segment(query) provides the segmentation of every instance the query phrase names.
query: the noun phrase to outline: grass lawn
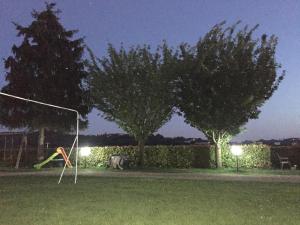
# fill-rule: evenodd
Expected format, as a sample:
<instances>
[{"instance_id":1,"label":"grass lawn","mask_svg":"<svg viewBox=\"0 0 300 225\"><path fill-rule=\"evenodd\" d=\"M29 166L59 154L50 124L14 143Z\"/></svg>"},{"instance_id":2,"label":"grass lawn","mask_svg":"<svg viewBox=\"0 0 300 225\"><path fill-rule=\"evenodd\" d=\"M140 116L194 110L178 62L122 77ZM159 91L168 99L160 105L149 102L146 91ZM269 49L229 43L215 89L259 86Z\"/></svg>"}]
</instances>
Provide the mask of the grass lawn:
<instances>
[{"instance_id":1,"label":"grass lawn","mask_svg":"<svg viewBox=\"0 0 300 225\"><path fill-rule=\"evenodd\" d=\"M208 169L196 168L183 169L154 168L136 169L132 168L134 169L124 170L127 171L136 171L141 172L139 171L150 172L154 172L162 173L160 172L171 173L190 173L211 174L228 174L237 175L235 174L242 175L252 175L256 176L265 175L300 175L300 170L294 170L286 169L282 170L280 169L276 169L246 168L239 168L239 172L237 174L236 168L206 168ZM93 169L96 171L115 171L117 170L113 170L102 168Z\"/></svg>"},{"instance_id":2,"label":"grass lawn","mask_svg":"<svg viewBox=\"0 0 300 225\"><path fill-rule=\"evenodd\" d=\"M238 174L243 175L253 175L257 176L262 175L300 175L300 170L296 170L284 169L285 170L277 169L266 169L256 168L258 169L252 168L251 169L245 168L239 168L239 170ZM189 172L198 173L203 173L222 174L237 174L236 169L237 168L231 168L211 169L202 169L192 168L187 170L191 171Z\"/></svg>"},{"instance_id":3,"label":"grass lawn","mask_svg":"<svg viewBox=\"0 0 300 225\"><path fill-rule=\"evenodd\" d=\"M198 168L179 169L173 168L131 168L123 171L130 172L136 172L169 173L188 173L211 174L216 174L249 175L257 176L264 175L293 175L300 176L300 169L295 170L285 169L284 170L278 169L272 169L250 168L239 168L239 172L237 173L235 168L206 168L208 169ZM33 172L38 170L31 168L22 168L16 169L8 167L1 167L0 163L0 171L7 172ZM111 169L103 167L98 168L88 168L90 169L79 168L80 171L84 171L99 172L99 171L104 172L108 171L109 172L117 172L120 170ZM57 171L59 172L63 169L59 167L55 168L47 168L47 167L37 171Z\"/></svg>"},{"instance_id":4,"label":"grass lawn","mask_svg":"<svg viewBox=\"0 0 300 225\"><path fill-rule=\"evenodd\" d=\"M62 184L57 184L57 177L36 176L34 177L22 176L14 177L0 177L0 225L7 225L45 225L73 225L82 224L91 225L95 224L100 225L140 225L147 224L160 225L243 225L300 225L300 184L276 183L232 182L214 181L173 180L169 179L127 178L80 177L78 184L73 184L73 177L65 177Z\"/></svg>"}]
</instances>

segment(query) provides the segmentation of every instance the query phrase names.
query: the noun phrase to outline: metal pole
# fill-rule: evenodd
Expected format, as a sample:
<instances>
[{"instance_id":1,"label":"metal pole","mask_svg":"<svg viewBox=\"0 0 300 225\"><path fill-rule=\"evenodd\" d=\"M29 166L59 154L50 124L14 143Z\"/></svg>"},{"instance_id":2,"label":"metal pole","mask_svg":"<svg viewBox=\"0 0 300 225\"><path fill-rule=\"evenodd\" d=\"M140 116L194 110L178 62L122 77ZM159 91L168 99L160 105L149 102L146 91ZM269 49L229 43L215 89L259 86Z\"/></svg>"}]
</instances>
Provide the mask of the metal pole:
<instances>
[{"instance_id":1,"label":"metal pole","mask_svg":"<svg viewBox=\"0 0 300 225\"><path fill-rule=\"evenodd\" d=\"M238 156L236 156L237 168L236 167L237 170L237 174L239 171L239 167Z\"/></svg>"},{"instance_id":2,"label":"metal pole","mask_svg":"<svg viewBox=\"0 0 300 225\"><path fill-rule=\"evenodd\" d=\"M68 160L70 159L70 155L71 155L75 145L76 140L77 142L77 137L75 137L75 138L70 151L67 157L67 161ZM67 162L65 162L64 166L59 179L58 184L62 183L61 182L61 180L67 165Z\"/></svg>"},{"instance_id":3,"label":"metal pole","mask_svg":"<svg viewBox=\"0 0 300 225\"><path fill-rule=\"evenodd\" d=\"M60 106L55 105L46 103L44 102L28 99L13 95L1 92L0 91L0 95L6 96L9 97L14 98L28 102L30 102L46 106L51 107L52 107L64 110L71 111L76 113L76 124L77 122L76 129L76 137L77 141L76 158L76 164L75 181L76 184L77 180L77 169L78 151L78 144L79 126L79 112L77 110ZM63 175L63 172L62 173Z\"/></svg>"},{"instance_id":4,"label":"metal pole","mask_svg":"<svg viewBox=\"0 0 300 225\"><path fill-rule=\"evenodd\" d=\"M4 144L4 154L3 159L4 157L4 163L6 160L6 154L7 144L7 140L6 135L4 141L5 141Z\"/></svg>"},{"instance_id":5,"label":"metal pole","mask_svg":"<svg viewBox=\"0 0 300 225\"><path fill-rule=\"evenodd\" d=\"M78 169L78 162L79 148L78 149L79 142L78 138L79 132L79 114L77 111L77 128L76 139L77 137L76 146L76 161L75 159L76 163L75 174L75 178L74 182L75 184L77 183Z\"/></svg>"},{"instance_id":6,"label":"metal pole","mask_svg":"<svg viewBox=\"0 0 300 225\"><path fill-rule=\"evenodd\" d=\"M64 107L51 104L46 103L44 102L28 99L13 95L8 94L1 92L0 91L0 95L4 95L5 96L14 98L25 101L30 102L32 102L38 104L47 106L61 109L69 111L72 111L78 114L80 113L76 110L69 108Z\"/></svg>"}]
</instances>

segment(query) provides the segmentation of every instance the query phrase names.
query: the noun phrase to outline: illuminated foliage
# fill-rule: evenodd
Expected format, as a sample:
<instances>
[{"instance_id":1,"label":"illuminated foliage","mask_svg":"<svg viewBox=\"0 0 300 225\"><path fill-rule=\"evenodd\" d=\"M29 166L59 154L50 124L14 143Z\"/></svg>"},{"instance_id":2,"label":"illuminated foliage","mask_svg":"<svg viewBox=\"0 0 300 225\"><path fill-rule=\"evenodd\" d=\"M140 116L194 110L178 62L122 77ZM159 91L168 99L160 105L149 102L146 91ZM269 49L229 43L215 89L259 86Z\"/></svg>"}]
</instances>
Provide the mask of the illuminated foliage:
<instances>
[{"instance_id":1,"label":"illuminated foliage","mask_svg":"<svg viewBox=\"0 0 300 225\"><path fill-rule=\"evenodd\" d=\"M237 30L238 23L230 27L224 28L224 22L213 27L204 37L198 41L196 45L191 47L186 44L180 46L181 52L180 65L181 71L178 86L178 106L184 114L187 123L203 132L210 141L216 145L216 162L218 167L222 167L221 152L222 146L227 144L233 136L239 133L241 127L247 123L249 119L257 119L260 112L260 108L266 100L270 98L283 78L284 73L278 77L277 72L280 65L276 63L275 56L275 51L277 43L277 39L274 35L269 38L263 34L260 40L253 40L253 33L257 26L249 30L247 26L242 29Z\"/></svg>"}]
</instances>

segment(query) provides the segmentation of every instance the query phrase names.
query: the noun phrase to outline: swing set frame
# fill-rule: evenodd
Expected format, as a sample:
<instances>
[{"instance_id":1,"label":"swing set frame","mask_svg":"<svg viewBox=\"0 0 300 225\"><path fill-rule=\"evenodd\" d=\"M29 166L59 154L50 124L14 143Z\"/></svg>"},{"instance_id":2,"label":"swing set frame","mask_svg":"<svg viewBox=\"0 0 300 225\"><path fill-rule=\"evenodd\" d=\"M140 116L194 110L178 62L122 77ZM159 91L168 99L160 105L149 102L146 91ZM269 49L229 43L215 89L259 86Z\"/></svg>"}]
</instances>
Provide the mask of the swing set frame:
<instances>
[{"instance_id":1,"label":"swing set frame","mask_svg":"<svg viewBox=\"0 0 300 225\"><path fill-rule=\"evenodd\" d=\"M20 100L37 104L45 106L59 109L76 113L76 136L73 143L70 151L67 157L67 162L66 160L58 181L58 184L60 184L66 168L68 162L73 150L76 144L76 151L75 168L75 172L74 181L75 185L77 182L78 170L78 165L79 147L79 142L78 138L79 134L79 120L80 118L79 113L77 110L60 106L46 103L44 102L28 99L13 95L1 92L0 91L0 95L16 99Z\"/></svg>"}]
</instances>

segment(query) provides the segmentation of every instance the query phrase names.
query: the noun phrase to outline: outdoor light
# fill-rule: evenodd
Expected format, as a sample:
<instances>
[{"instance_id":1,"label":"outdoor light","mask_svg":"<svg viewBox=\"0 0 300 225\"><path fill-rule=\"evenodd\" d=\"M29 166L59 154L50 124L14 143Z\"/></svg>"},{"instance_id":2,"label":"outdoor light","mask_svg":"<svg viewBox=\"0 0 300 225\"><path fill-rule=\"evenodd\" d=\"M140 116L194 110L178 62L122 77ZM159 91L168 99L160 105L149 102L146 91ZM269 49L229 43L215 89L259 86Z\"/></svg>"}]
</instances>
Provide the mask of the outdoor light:
<instances>
[{"instance_id":1,"label":"outdoor light","mask_svg":"<svg viewBox=\"0 0 300 225\"><path fill-rule=\"evenodd\" d=\"M86 157L90 155L91 153L91 148L89 147L82 147L80 150L80 154L82 157Z\"/></svg>"},{"instance_id":2,"label":"outdoor light","mask_svg":"<svg viewBox=\"0 0 300 225\"><path fill-rule=\"evenodd\" d=\"M232 145L231 148L231 152L235 157L236 155L236 169L238 173L239 170L238 157L243 154L242 147L239 145Z\"/></svg>"},{"instance_id":3,"label":"outdoor light","mask_svg":"<svg viewBox=\"0 0 300 225\"><path fill-rule=\"evenodd\" d=\"M235 156L240 156L243 152L242 151L242 147L238 145L232 145L231 148L231 153Z\"/></svg>"},{"instance_id":4,"label":"outdoor light","mask_svg":"<svg viewBox=\"0 0 300 225\"><path fill-rule=\"evenodd\" d=\"M89 147L82 147L80 150L80 154L82 158L83 156L84 164L84 168L86 168L87 161L87 157L91 154L91 148Z\"/></svg>"}]
</instances>

